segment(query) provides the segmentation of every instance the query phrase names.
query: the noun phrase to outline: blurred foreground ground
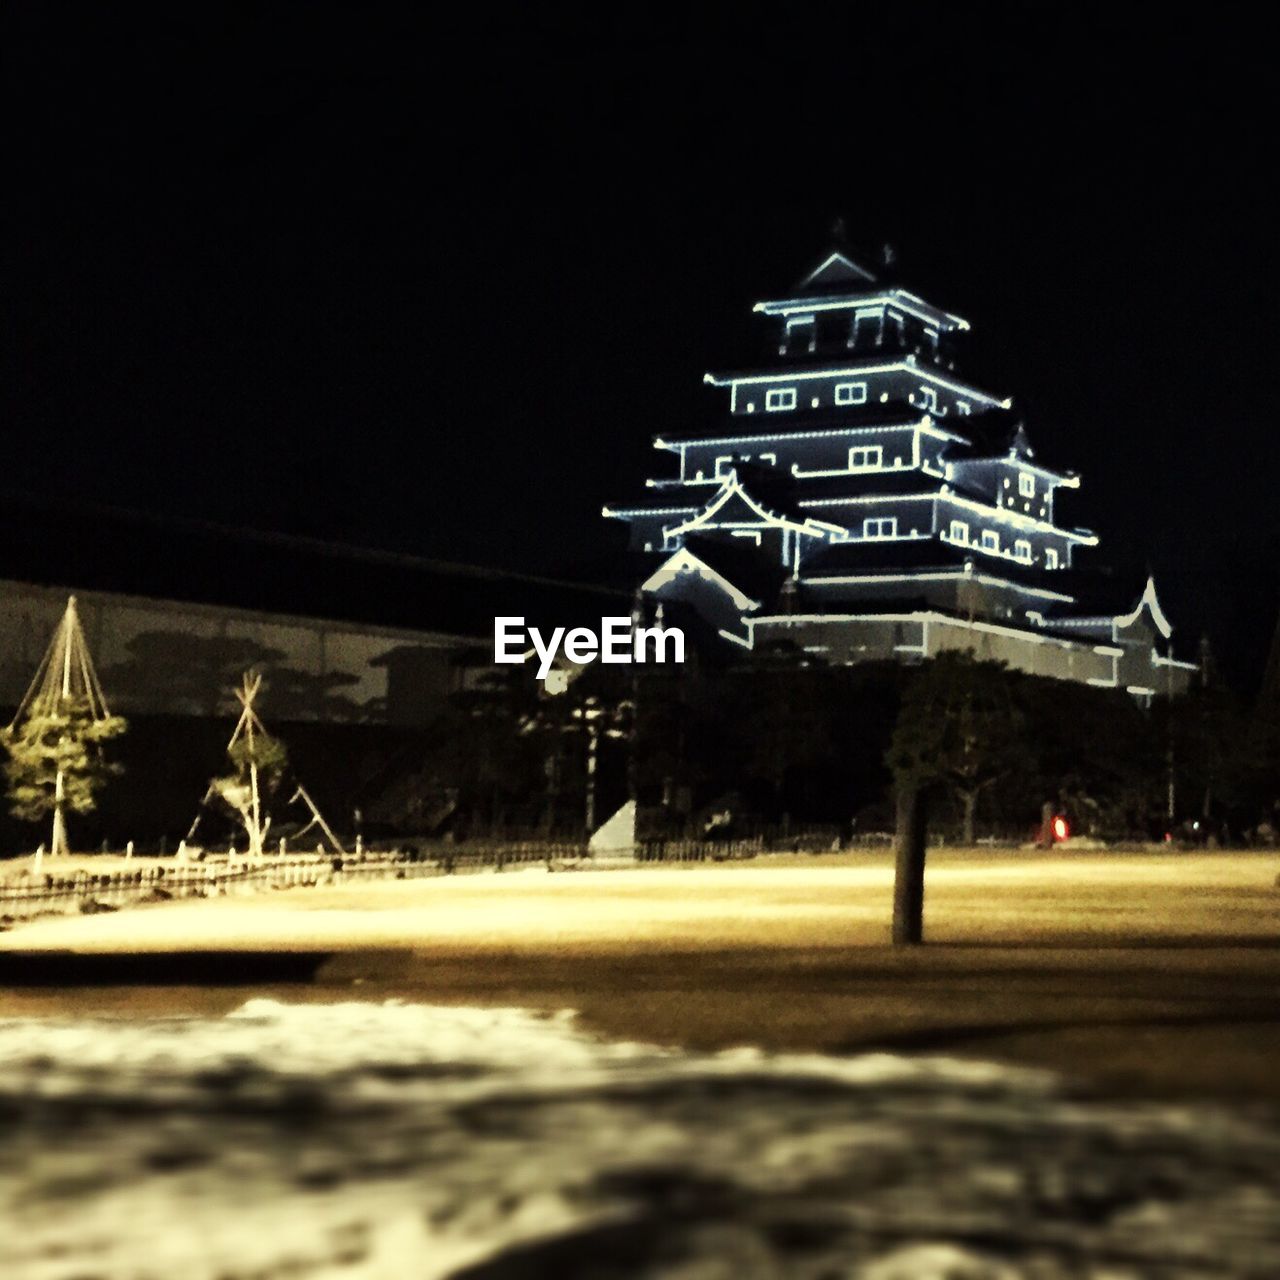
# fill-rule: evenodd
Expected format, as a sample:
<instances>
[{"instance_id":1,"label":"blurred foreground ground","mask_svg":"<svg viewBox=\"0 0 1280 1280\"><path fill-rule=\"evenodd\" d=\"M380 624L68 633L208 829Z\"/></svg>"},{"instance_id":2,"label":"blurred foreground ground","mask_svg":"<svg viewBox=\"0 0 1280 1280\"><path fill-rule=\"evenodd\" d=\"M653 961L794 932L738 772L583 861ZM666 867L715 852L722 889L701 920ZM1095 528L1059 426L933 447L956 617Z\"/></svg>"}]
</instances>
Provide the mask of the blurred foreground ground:
<instances>
[{"instance_id":1,"label":"blurred foreground ground","mask_svg":"<svg viewBox=\"0 0 1280 1280\"><path fill-rule=\"evenodd\" d=\"M141 907L109 915L41 921L0 936L0 1015L223 1013L254 995L286 996L291 1001L352 999L580 1010L582 1025L614 1038L710 1050L751 1043L772 1050L927 1052L1049 1067L1109 1090L1139 1094L1280 1097L1280 894L1276 854L1040 854L946 850L931 854L926 905L927 947L903 951L887 947L893 867L887 853L767 858L747 863L549 874L544 868L405 883L390 882ZM313 982L287 987L220 975L214 953L207 982L172 984L174 953L269 952L283 949L314 955ZM70 952L101 956L95 986L39 986L51 955ZM146 985L111 985L111 958L140 953L153 958Z\"/></svg>"}]
</instances>

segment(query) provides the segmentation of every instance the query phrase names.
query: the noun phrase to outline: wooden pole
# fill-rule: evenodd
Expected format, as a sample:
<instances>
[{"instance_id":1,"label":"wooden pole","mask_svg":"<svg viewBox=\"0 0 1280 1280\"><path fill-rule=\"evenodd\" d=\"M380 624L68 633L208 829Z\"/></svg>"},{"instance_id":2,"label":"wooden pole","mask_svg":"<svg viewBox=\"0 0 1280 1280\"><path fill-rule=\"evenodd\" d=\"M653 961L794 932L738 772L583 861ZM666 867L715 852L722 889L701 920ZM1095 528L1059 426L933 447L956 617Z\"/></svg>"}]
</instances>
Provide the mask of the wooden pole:
<instances>
[{"instance_id":1,"label":"wooden pole","mask_svg":"<svg viewBox=\"0 0 1280 1280\"><path fill-rule=\"evenodd\" d=\"M59 642L62 648L61 710L65 710L70 700L71 682L71 660L72 638L75 627L76 601L74 595L69 600L59 631ZM50 854L57 857L68 853L65 817L65 781L64 770L58 769L55 781L55 796Z\"/></svg>"},{"instance_id":2,"label":"wooden pole","mask_svg":"<svg viewBox=\"0 0 1280 1280\"><path fill-rule=\"evenodd\" d=\"M299 783L296 789L297 793L304 801L312 813L317 824L329 840L338 854L345 854L345 850L332 830L326 822L310 796L303 786Z\"/></svg>"},{"instance_id":3,"label":"wooden pole","mask_svg":"<svg viewBox=\"0 0 1280 1280\"><path fill-rule=\"evenodd\" d=\"M588 739L588 750L586 770L586 804L585 815L586 837L588 843L595 829L596 815L596 786L598 763L599 731L597 720L601 713L589 705L585 713L587 719ZM589 704L594 700L587 700Z\"/></svg>"},{"instance_id":4,"label":"wooden pole","mask_svg":"<svg viewBox=\"0 0 1280 1280\"><path fill-rule=\"evenodd\" d=\"M65 802L65 781L63 771L59 770L56 775L55 784L55 793L50 850L50 856L55 857L67 854L67 841L64 810Z\"/></svg>"},{"instance_id":5,"label":"wooden pole","mask_svg":"<svg viewBox=\"0 0 1280 1280\"><path fill-rule=\"evenodd\" d=\"M249 856L260 858L263 853L262 844L261 811L258 772L255 755L253 700L257 691L257 682L246 675L242 699L246 713L246 732L249 752L251 795L251 828L249 834Z\"/></svg>"}]
</instances>

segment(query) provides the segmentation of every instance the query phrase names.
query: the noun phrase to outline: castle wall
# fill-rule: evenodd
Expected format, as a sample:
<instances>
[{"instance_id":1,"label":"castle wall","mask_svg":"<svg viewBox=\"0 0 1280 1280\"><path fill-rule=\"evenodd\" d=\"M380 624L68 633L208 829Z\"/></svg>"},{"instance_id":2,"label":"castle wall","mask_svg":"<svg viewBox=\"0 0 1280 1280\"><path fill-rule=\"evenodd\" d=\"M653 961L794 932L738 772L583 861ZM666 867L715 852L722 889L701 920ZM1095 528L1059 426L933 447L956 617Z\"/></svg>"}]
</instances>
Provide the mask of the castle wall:
<instances>
[{"instance_id":1,"label":"castle wall","mask_svg":"<svg viewBox=\"0 0 1280 1280\"><path fill-rule=\"evenodd\" d=\"M783 368L733 382L731 394L731 413L762 423L771 419L781 430L797 429L796 415L804 410L845 408L838 396L865 396L854 403L872 406L903 403L937 418L962 418L981 411L991 400L929 364L901 368L878 366L851 369L835 373ZM853 385L861 390L837 393L837 388ZM896 364L902 357L886 357L885 366ZM760 431L772 429L761 424ZM785 404L787 408L769 408Z\"/></svg>"},{"instance_id":2,"label":"castle wall","mask_svg":"<svg viewBox=\"0 0 1280 1280\"><path fill-rule=\"evenodd\" d=\"M269 720L415 725L427 722L457 681L451 655L477 641L437 633L419 632L92 591L75 591L84 629L110 708L123 714L225 717L235 710L233 687L250 666L264 673L263 715ZM69 590L0 579L0 706L15 707L26 691L66 605Z\"/></svg>"},{"instance_id":3,"label":"castle wall","mask_svg":"<svg viewBox=\"0 0 1280 1280\"><path fill-rule=\"evenodd\" d=\"M1020 629L932 614L907 614L843 618L815 615L755 620L752 630L756 647L785 640L833 665L888 659L913 662L949 651L966 651L979 660L1003 662L1014 670L1045 677L1129 688L1129 676L1143 676L1139 689L1151 688L1153 675L1158 675L1157 693L1185 691L1189 674L1188 670L1153 663L1151 646L1125 647L1065 640Z\"/></svg>"}]
</instances>

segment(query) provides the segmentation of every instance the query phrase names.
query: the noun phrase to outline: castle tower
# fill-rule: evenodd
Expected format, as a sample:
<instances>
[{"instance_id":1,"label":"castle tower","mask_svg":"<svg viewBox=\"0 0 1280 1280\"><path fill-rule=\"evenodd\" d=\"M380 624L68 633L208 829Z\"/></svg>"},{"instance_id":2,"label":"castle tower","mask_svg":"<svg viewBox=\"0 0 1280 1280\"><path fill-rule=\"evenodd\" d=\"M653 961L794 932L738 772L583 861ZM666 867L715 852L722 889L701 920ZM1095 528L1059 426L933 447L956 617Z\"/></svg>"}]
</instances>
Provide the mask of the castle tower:
<instances>
[{"instance_id":1,"label":"castle tower","mask_svg":"<svg viewBox=\"0 0 1280 1280\"><path fill-rule=\"evenodd\" d=\"M1078 475L1043 464L1012 401L956 371L967 321L924 300L841 246L832 247L786 296L756 302L766 356L754 366L704 376L721 397L721 413L709 431L656 437L655 448L672 456L674 475L647 480L648 501L603 511L630 524L632 548L652 560L642 588L651 597L687 606L723 640L747 650L784 641L834 664L884 658L910 661L958 648L1035 673L1122 687L1143 698L1181 689L1195 665L1175 662L1169 649L1171 630L1150 580L1140 596L1111 601L1084 581L1077 561L1099 543L1092 531L1063 524L1056 511L1060 492L1079 488Z\"/></svg>"}]
</instances>

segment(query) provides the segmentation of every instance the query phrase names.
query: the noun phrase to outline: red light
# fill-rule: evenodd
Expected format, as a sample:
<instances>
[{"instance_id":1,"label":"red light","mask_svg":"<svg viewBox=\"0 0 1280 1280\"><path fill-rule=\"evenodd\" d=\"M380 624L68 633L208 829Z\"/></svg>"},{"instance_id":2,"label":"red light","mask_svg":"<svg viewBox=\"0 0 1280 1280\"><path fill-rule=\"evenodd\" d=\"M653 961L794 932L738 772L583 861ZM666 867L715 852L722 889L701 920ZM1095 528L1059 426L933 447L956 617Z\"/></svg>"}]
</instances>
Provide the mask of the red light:
<instances>
[{"instance_id":1,"label":"red light","mask_svg":"<svg viewBox=\"0 0 1280 1280\"><path fill-rule=\"evenodd\" d=\"M1065 818L1058 816L1053 819L1052 824L1052 831L1055 840L1060 841L1066 840L1069 835L1069 826Z\"/></svg>"}]
</instances>

